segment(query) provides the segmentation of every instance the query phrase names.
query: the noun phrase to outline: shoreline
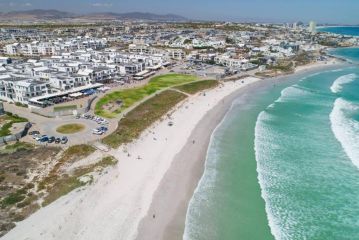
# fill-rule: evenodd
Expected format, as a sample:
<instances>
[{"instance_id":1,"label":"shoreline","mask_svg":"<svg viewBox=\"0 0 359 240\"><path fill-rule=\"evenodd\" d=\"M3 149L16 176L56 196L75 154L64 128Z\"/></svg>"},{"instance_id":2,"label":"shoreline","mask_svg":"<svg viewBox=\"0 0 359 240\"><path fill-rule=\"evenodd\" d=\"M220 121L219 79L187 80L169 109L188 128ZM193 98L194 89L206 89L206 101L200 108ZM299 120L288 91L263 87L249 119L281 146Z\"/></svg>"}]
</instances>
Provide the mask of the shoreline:
<instances>
[{"instance_id":1,"label":"shoreline","mask_svg":"<svg viewBox=\"0 0 359 240\"><path fill-rule=\"evenodd\" d=\"M137 235L137 229L140 222L147 214L152 201L153 195L176 155L186 143L196 125L204 115L225 97L240 88L260 79L250 77L241 81L225 83L219 87L205 91L205 95L200 93L189 97L180 103L165 116L146 130L137 140L130 144L121 146L106 153L118 159L118 164L114 168L108 169L100 176L96 177L91 185L71 192L49 205L39 210L28 218L21 222L1 239L98 239L98 235L103 239L134 239ZM172 126L167 125L169 121L174 122Z\"/></svg>"},{"instance_id":2,"label":"shoreline","mask_svg":"<svg viewBox=\"0 0 359 240\"><path fill-rule=\"evenodd\" d=\"M92 185L72 192L36 212L28 218L21 222L1 239L98 239L98 235L103 239L141 239L141 235L148 239L151 235L155 238L175 239L174 235L182 238L187 207L201 176L202 178L209 141L215 127L220 123L239 93L246 92L249 88L283 79L289 76L284 76L263 80L251 77L235 82L228 82L221 87L206 91L206 96L199 94L190 97L171 110L172 120L175 124L170 128L167 123L168 119L158 122L145 131L138 140L130 144L108 152L120 161L114 169L109 169L94 181ZM304 69L296 73L316 71L320 68L328 68L336 66L321 63ZM155 228L145 224L147 231L143 231L141 227L146 219L162 223ZM196 158L189 166L188 161L181 161L184 153L193 158L196 151ZM157 197L158 193L171 192L181 194L178 198L173 194ZM179 206L171 212L165 203L172 203ZM162 220L162 210L151 211L157 204L166 212ZM183 169L182 173L178 171L178 165ZM171 172L175 173L176 179L171 177ZM209 114L214 116L205 118ZM187 146L191 151L185 150Z\"/></svg>"},{"instance_id":3,"label":"shoreline","mask_svg":"<svg viewBox=\"0 0 359 240\"><path fill-rule=\"evenodd\" d=\"M186 144L173 160L171 166L163 178L154 195L150 208L146 217L141 220L138 230L137 240L174 239L182 239L184 231L187 211L189 203L204 173L208 148L213 134L218 126L222 123L230 109L234 100L240 97L240 95L249 92L253 92L259 87L263 87L267 85L271 85L278 81L285 81L286 78L318 71L322 71L344 64L334 59L328 63L316 63L298 67L293 74L274 77L257 81L237 90L224 98L222 104L219 104L212 108L197 124ZM201 138L201 144L197 146L194 152L192 140L196 138ZM183 159L192 158L193 161L184 163ZM187 173L183 175L178 174L178 172ZM168 184L175 181L176 185Z\"/></svg>"},{"instance_id":4,"label":"shoreline","mask_svg":"<svg viewBox=\"0 0 359 240\"><path fill-rule=\"evenodd\" d=\"M184 226L184 221L190 199L191 199L205 168L205 163L207 152L211 137L215 128L220 124L231 107L234 100L241 94L245 92L250 88L254 88L263 81L257 81L239 89L227 96L213 108L198 122L186 144L174 158L170 167L161 181L160 186L157 188L149 210L147 216L141 220L138 233L136 239L140 240L145 239L181 239L183 234ZM173 212L169 212L168 209L173 209ZM196 141L194 145L192 138ZM155 218L152 217L155 213Z\"/></svg>"}]
</instances>

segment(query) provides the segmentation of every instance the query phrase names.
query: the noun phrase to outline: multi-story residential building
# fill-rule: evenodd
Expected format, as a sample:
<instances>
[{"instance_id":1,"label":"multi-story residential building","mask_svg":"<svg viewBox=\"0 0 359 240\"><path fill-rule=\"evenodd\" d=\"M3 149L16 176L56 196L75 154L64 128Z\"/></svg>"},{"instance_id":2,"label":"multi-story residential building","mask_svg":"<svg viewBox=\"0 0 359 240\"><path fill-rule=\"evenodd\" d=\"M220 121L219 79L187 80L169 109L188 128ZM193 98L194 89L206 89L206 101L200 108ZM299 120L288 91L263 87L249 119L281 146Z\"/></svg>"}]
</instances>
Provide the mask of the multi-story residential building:
<instances>
[{"instance_id":1,"label":"multi-story residential building","mask_svg":"<svg viewBox=\"0 0 359 240\"><path fill-rule=\"evenodd\" d=\"M7 57L0 57L0 66L4 65L11 64L12 61L11 58Z\"/></svg>"},{"instance_id":2,"label":"multi-story residential building","mask_svg":"<svg viewBox=\"0 0 359 240\"><path fill-rule=\"evenodd\" d=\"M62 39L58 39L57 41L53 41L45 42L34 41L30 43L16 43L5 45L4 49L3 49L6 54L11 55L40 56L50 56L68 52L69 54L78 50L95 49L101 49L107 46L107 39L91 38L87 38L78 37L76 38L72 38L66 41Z\"/></svg>"},{"instance_id":3,"label":"multi-story residential building","mask_svg":"<svg viewBox=\"0 0 359 240\"><path fill-rule=\"evenodd\" d=\"M49 84L45 82L37 81L32 80L34 79L23 78L19 78L7 75L0 76L0 99L5 101L12 102L19 102L27 105L29 99L33 97L39 96L50 93Z\"/></svg>"},{"instance_id":4,"label":"multi-story residential building","mask_svg":"<svg viewBox=\"0 0 359 240\"><path fill-rule=\"evenodd\" d=\"M181 49L170 49L169 48L168 53L169 58L179 60L185 59L185 52Z\"/></svg>"}]
</instances>

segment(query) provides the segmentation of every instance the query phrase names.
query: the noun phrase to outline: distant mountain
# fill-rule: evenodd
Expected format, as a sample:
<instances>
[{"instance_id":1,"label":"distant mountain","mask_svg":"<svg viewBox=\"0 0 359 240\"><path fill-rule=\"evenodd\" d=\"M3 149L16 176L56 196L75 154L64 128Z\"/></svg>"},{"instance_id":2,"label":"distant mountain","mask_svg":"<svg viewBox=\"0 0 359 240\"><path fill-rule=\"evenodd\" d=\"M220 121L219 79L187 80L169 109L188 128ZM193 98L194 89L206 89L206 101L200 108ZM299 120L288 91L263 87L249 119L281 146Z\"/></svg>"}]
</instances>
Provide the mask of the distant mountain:
<instances>
[{"instance_id":1,"label":"distant mountain","mask_svg":"<svg viewBox=\"0 0 359 240\"><path fill-rule=\"evenodd\" d=\"M23 21L30 20L58 20L72 18L76 18L96 20L139 20L162 21L186 21L187 19L181 16L173 14L160 15L158 14L138 12L123 13L105 12L101 12L85 14L81 15L72 13L55 10L48 10L34 9L36 10L20 11L15 11L4 13L0 13L0 20L4 21L23 20Z\"/></svg>"},{"instance_id":2,"label":"distant mountain","mask_svg":"<svg viewBox=\"0 0 359 240\"><path fill-rule=\"evenodd\" d=\"M181 16L173 14L160 15L158 14L149 13L137 12L125 13L103 12L99 12L97 13L93 13L82 15L81 18L98 19L122 20L141 20L162 21L186 21L187 19Z\"/></svg>"}]
</instances>

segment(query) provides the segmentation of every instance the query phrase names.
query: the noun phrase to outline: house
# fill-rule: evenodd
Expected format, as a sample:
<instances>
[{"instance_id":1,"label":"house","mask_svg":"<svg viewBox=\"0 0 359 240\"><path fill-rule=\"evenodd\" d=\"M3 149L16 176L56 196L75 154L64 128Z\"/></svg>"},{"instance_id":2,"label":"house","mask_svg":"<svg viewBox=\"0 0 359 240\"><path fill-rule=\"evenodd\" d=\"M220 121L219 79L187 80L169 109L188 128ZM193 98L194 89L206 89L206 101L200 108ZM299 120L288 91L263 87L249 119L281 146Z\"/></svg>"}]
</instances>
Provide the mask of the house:
<instances>
[{"instance_id":1,"label":"house","mask_svg":"<svg viewBox=\"0 0 359 240\"><path fill-rule=\"evenodd\" d=\"M11 64L12 63L12 59L8 57L0 57L0 66L7 65L7 64Z\"/></svg>"},{"instance_id":2,"label":"house","mask_svg":"<svg viewBox=\"0 0 359 240\"><path fill-rule=\"evenodd\" d=\"M48 83L39 81L35 81L31 79L14 77L9 75L0 75L0 100L11 102L19 102L27 105L29 99L32 97L39 96L50 92Z\"/></svg>"}]
</instances>

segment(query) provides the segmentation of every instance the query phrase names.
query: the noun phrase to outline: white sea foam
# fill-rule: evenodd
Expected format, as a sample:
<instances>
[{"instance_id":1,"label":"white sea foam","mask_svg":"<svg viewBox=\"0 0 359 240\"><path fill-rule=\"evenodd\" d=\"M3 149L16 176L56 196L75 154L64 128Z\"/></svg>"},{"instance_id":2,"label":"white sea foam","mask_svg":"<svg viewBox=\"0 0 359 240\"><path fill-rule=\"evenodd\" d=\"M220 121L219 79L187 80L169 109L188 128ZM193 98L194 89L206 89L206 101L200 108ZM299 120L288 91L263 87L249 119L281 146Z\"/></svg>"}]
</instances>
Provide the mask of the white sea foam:
<instances>
[{"instance_id":1,"label":"white sea foam","mask_svg":"<svg viewBox=\"0 0 359 240\"><path fill-rule=\"evenodd\" d=\"M329 71L332 72L340 72L344 70L344 68L339 68L341 69L336 69Z\"/></svg>"},{"instance_id":2,"label":"white sea foam","mask_svg":"<svg viewBox=\"0 0 359 240\"><path fill-rule=\"evenodd\" d=\"M274 102L287 102L288 100L295 99L305 96L306 96L311 93L305 89L300 87L299 85L293 85L293 86L285 88L285 89L281 91L281 96Z\"/></svg>"},{"instance_id":3,"label":"white sea foam","mask_svg":"<svg viewBox=\"0 0 359 240\"><path fill-rule=\"evenodd\" d=\"M263 110L258 116L255 128L255 143L254 147L257 164L258 181L261 189L261 195L265 202L265 208L267 215L268 222L271 230L272 235L277 239L283 239L283 233L280 228L280 225L278 221L275 217L275 211L270 205L270 200L268 194L266 190L265 184L269 184L268 179L265 179L263 172L265 171L261 163L260 159L265 160L267 154L262 151L267 148L264 143L268 143L268 130L264 127L264 123L268 117L268 113Z\"/></svg>"},{"instance_id":4,"label":"white sea foam","mask_svg":"<svg viewBox=\"0 0 359 240\"><path fill-rule=\"evenodd\" d=\"M338 93L342 90L343 86L344 85L353 82L357 77L357 75L355 74L350 74L339 77L335 80L330 89L334 93Z\"/></svg>"},{"instance_id":5,"label":"white sea foam","mask_svg":"<svg viewBox=\"0 0 359 240\"><path fill-rule=\"evenodd\" d=\"M219 157L217 151L218 147L215 146L218 141L215 137L219 137L219 128L223 127L224 124L227 120L229 115L233 108L237 103L238 103L236 99L232 104L229 110L225 116L222 120L216 127L212 133L210 139L209 146L207 150L204 173L198 183L198 184L190 201L187 209L185 221L185 227L183 235L183 240L190 240L193 236L200 235L203 230L204 229L200 229L200 226L197 226L195 222L196 221L195 216L199 216L200 212L199 204L204 200L207 200L208 194L208 189L214 185L216 178L217 174L217 170L209 165L215 165Z\"/></svg>"},{"instance_id":6,"label":"white sea foam","mask_svg":"<svg viewBox=\"0 0 359 240\"><path fill-rule=\"evenodd\" d=\"M330 115L331 127L334 134L337 139L341 144L344 150L347 155L351 160L355 166L359 168L359 122L352 118L351 115L358 111L359 111L359 106L351 102L345 100L341 98L339 98L335 101L333 109Z\"/></svg>"}]
</instances>

